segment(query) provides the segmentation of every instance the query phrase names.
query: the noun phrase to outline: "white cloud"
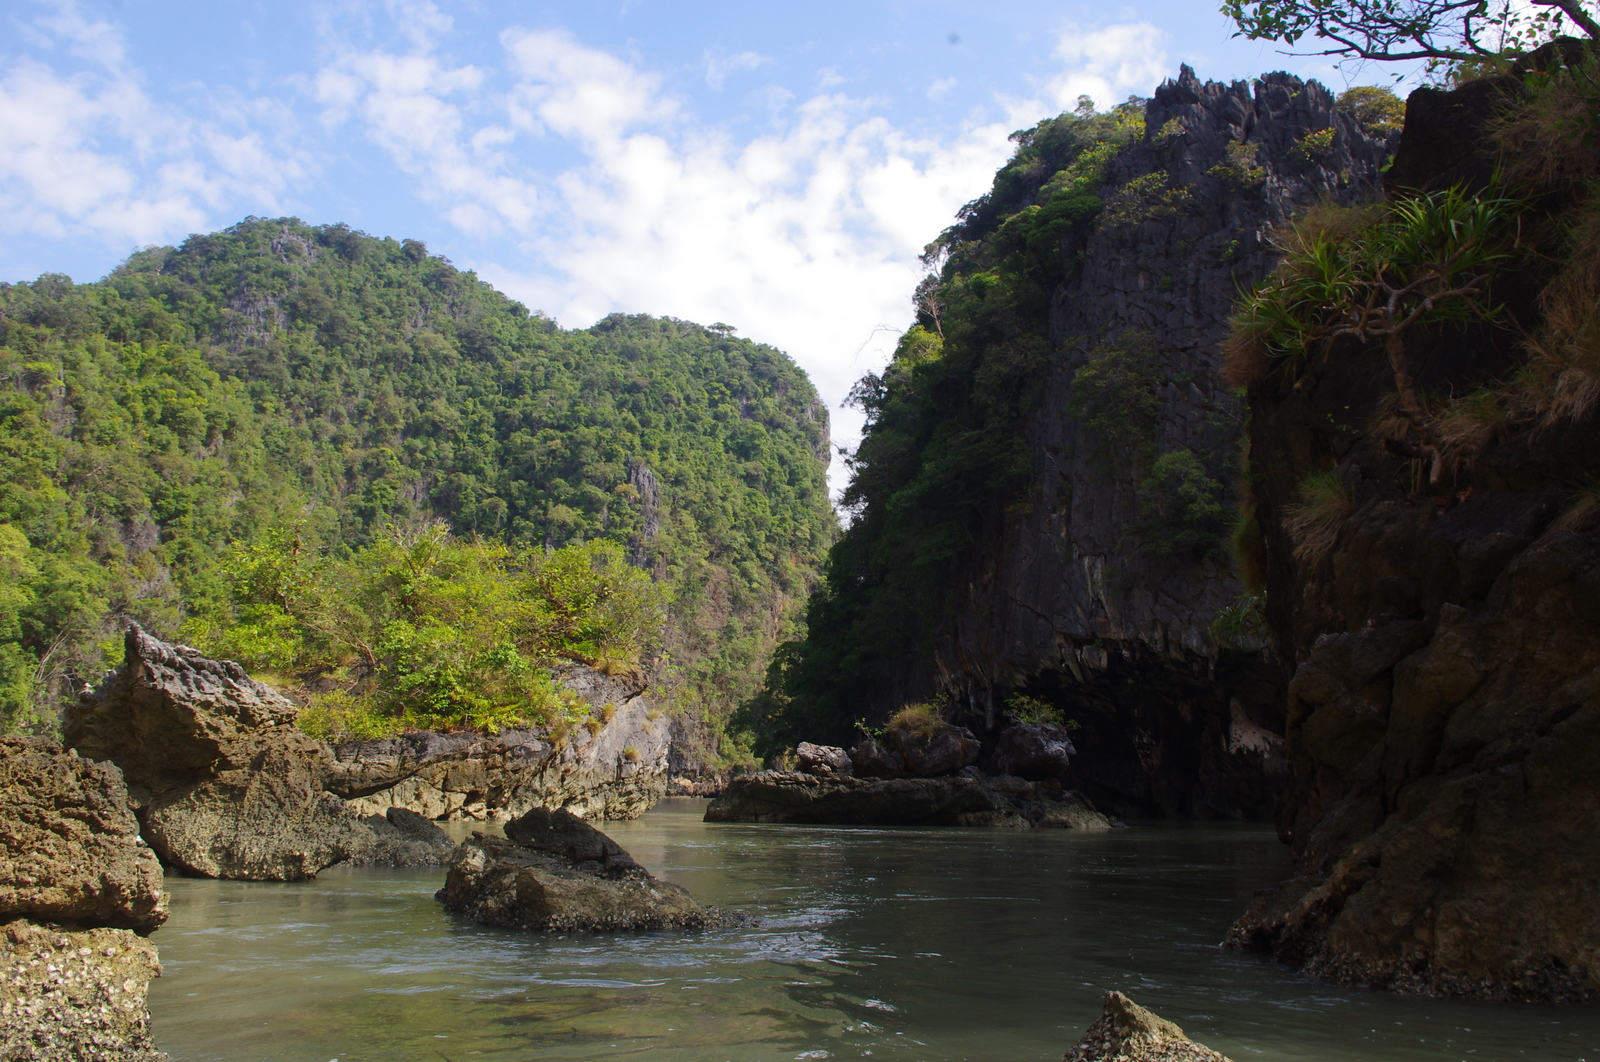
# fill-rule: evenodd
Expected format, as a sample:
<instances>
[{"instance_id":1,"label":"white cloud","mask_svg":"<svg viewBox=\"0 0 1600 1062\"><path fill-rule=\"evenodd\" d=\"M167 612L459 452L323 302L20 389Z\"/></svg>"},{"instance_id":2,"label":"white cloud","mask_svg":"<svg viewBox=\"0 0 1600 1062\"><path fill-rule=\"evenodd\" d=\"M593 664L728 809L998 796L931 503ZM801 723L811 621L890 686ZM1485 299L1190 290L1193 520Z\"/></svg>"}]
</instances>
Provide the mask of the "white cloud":
<instances>
[{"instance_id":1,"label":"white cloud","mask_svg":"<svg viewBox=\"0 0 1600 1062\"><path fill-rule=\"evenodd\" d=\"M191 117L152 101L130 63L119 31L108 23L86 19L72 3L63 3L25 27L39 44L82 60L83 68L67 73L29 58L12 58L0 75L0 187L0 231L58 237L89 234L115 246L159 241L202 228L224 204L243 203L247 210L275 210L288 187L308 171L305 159L271 144L260 128L282 123L286 111L263 101L215 100L211 120Z\"/></svg>"},{"instance_id":2,"label":"white cloud","mask_svg":"<svg viewBox=\"0 0 1600 1062\"><path fill-rule=\"evenodd\" d=\"M1158 84L1173 73L1165 45L1167 32L1145 21L1110 25L1091 30L1069 25L1062 30L1054 55L1068 66L1045 86L1047 95L1058 111L1075 109L1079 96L1088 95L1101 111L1121 102L1131 94L1147 94Z\"/></svg>"},{"instance_id":3,"label":"white cloud","mask_svg":"<svg viewBox=\"0 0 1600 1062\"><path fill-rule=\"evenodd\" d=\"M855 99L827 92L773 111L774 131L737 143L723 130L696 124L653 74L557 31L514 28L503 32L504 71L450 67L426 52L405 56L376 52L346 54L317 79L333 121L355 119L418 183L418 193L463 229L477 234L506 223L522 235L523 258L474 263L489 282L569 325L585 325L613 311L667 314L701 322L731 321L750 337L786 349L808 372L824 398L835 408L856 378L881 364L910 315L909 296L922 272L917 256L963 203L981 193L1008 152L1011 123L971 124L944 142L907 136ZM552 136L575 153L575 161L550 175L540 168ZM853 445L861 427L857 413L835 411L835 439Z\"/></svg>"},{"instance_id":4,"label":"white cloud","mask_svg":"<svg viewBox=\"0 0 1600 1062\"><path fill-rule=\"evenodd\" d=\"M761 55L751 51L744 51L731 56L719 57L708 51L704 58L706 72L705 79L708 86L717 91L721 91L728 75L740 71L754 70L772 61L771 57Z\"/></svg>"}]
</instances>

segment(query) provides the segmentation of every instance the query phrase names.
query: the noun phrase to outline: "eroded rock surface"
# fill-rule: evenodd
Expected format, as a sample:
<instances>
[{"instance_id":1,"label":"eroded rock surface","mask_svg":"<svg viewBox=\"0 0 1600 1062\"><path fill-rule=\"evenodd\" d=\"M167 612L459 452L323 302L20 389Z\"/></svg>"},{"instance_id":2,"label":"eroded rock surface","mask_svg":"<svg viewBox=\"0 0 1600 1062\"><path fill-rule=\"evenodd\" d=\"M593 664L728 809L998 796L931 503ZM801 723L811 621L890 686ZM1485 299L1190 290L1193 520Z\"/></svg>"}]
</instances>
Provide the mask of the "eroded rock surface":
<instances>
[{"instance_id":1,"label":"eroded rock surface","mask_svg":"<svg viewBox=\"0 0 1600 1062\"><path fill-rule=\"evenodd\" d=\"M731 780L723 793L706 808L706 822L1046 827L1099 830L1115 825L1079 794L1045 783L1030 782L1013 776L988 777L971 772L936 778L853 778L822 776L797 772L765 772Z\"/></svg>"},{"instance_id":2,"label":"eroded rock surface","mask_svg":"<svg viewBox=\"0 0 1600 1062\"><path fill-rule=\"evenodd\" d=\"M1273 638L1294 673L1288 691L1287 743L1294 784L1279 826L1297 857L1297 878L1263 897L1229 934L1229 943L1263 950L1329 979L1410 992L1498 999L1572 1001L1600 999L1600 766L1600 539L1591 523L1562 521L1593 470L1600 432L1593 416L1497 429L1469 459L1443 468L1436 484L1371 428L1393 390L1393 374L1381 345L1344 348L1295 374L1275 373L1250 388L1251 484L1261 528ZM1409 334L1405 347L1420 394L1464 395L1515 377L1541 319L1540 276L1497 278L1498 318ZM1413 96L1394 170L1397 186L1445 188L1461 180L1483 186L1495 168L1483 126L1499 110L1493 94L1522 84L1513 79L1448 93L1425 89ZM1308 550L1294 539L1288 518L1311 474L1335 475L1346 500L1326 550Z\"/></svg>"},{"instance_id":3,"label":"eroded rock surface","mask_svg":"<svg viewBox=\"0 0 1600 1062\"><path fill-rule=\"evenodd\" d=\"M146 994L149 981L161 973L155 947L130 930L105 928L69 930L19 919L0 926L0 1058L10 1062L160 1062L168 1056L155 1050L150 1034Z\"/></svg>"},{"instance_id":4,"label":"eroded rock surface","mask_svg":"<svg viewBox=\"0 0 1600 1062\"><path fill-rule=\"evenodd\" d=\"M1138 1005L1122 993L1114 991L1106 993L1102 1015L1092 1023L1082 1039L1064 1056L1063 1062L1230 1062L1225 1056L1189 1039L1181 1028Z\"/></svg>"},{"instance_id":5,"label":"eroded rock surface","mask_svg":"<svg viewBox=\"0 0 1600 1062\"><path fill-rule=\"evenodd\" d=\"M996 742L992 763L996 771L1029 779L1059 778L1065 774L1075 750L1070 738L1070 732L1065 726L1048 723L1024 723L1011 726L1002 732Z\"/></svg>"},{"instance_id":6,"label":"eroded rock surface","mask_svg":"<svg viewBox=\"0 0 1600 1062\"><path fill-rule=\"evenodd\" d=\"M109 760L121 767L145 839L167 863L201 876L258 880L300 880L330 865L362 856L373 844L372 833L341 799L321 789L333 757L327 747L295 729L297 706L271 688L250 678L236 663L212 660L187 647L167 644L134 626L126 633L124 662L63 716L64 741L87 758Z\"/></svg>"},{"instance_id":7,"label":"eroded rock surface","mask_svg":"<svg viewBox=\"0 0 1600 1062\"><path fill-rule=\"evenodd\" d=\"M564 810L534 809L506 824L504 840L477 832L459 848L450 865L446 884L435 896L447 909L487 925L547 932L576 931L639 931L663 929L697 929L738 920L731 913L699 905L680 887L653 877L607 836Z\"/></svg>"},{"instance_id":8,"label":"eroded rock surface","mask_svg":"<svg viewBox=\"0 0 1600 1062\"><path fill-rule=\"evenodd\" d=\"M666 716L651 707L638 684L582 667L569 667L557 679L597 709L611 708L611 720L595 732L580 726L558 745L543 731L510 728L495 735L419 732L337 745L324 783L329 790L348 799L360 815L382 814L390 807L402 807L431 819L505 821L535 807L563 807L586 819L636 818L666 794L670 731Z\"/></svg>"},{"instance_id":9,"label":"eroded rock surface","mask_svg":"<svg viewBox=\"0 0 1600 1062\"><path fill-rule=\"evenodd\" d=\"M162 870L154 853L140 842L138 824L131 812L123 779L115 767L86 760L43 739L0 737L0 921L23 917L42 921L125 928L148 933L167 920L167 898L162 888Z\"/></svg>"}]
</instances>

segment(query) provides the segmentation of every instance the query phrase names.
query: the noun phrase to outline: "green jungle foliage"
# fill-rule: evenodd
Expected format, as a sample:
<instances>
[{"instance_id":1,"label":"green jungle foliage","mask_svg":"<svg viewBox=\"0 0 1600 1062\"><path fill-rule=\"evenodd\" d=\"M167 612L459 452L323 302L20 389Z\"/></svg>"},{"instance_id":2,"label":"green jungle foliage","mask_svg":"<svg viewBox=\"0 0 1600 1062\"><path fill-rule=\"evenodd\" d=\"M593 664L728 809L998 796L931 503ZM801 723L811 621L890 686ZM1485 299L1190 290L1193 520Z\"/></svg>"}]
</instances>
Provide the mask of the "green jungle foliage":
<instances>
[{"instance_id":1,"label":"green jungle foliage","mask_svg":"<svg viewBox=\"0 0 1600 1062\"><path fill-rule=\"evenodd\" d=\"M758 687L771 647L790 633L795 609L836 529L825 491L826 415L805 375L779 351L682 321L615 315L586 330L564 331L412 241L372 238L343 227L251 219L228 230L136 254L103 281L79 286L59 275L0 289L0 724L48 728L61 695L118 659L118 626L131 617L170 637L187 622L220 645L273 637L252 613L244 558L290 539L359 586L389 565L385 553L422 540L436 519L462 540L449 550L505 547L505 578L530 570L529 552L604 540L651 574L674 603L659 647L664 690L676 709L708 724L707 756L741 754L723 728L729 709ZM285 670L311 665L311 658L264 645L257 660ZM453 653L491 652L494 634L471 630ZM306 627L299 635L307 653L323 652Z\"/></svg>"},{"instance_id":2,"label":"green jungle foliage","mask_svg":"<svg viewBox=\"0 0 1600 1062\"><path fill-rule=\"evenodd\" d=\"M925 691L899 689L885 662L923 660L959 561L1014 506L1024 504L1035 470L1018 425L1039 400L1037 386L1048 351L1048 307L1052 291L1079 266L1072 247L1098 224L1125 224L1175 208L1175 193L1161 179L1117 202L1118 211L1108 223L1102 194L1110 161L1144 135L1143 101L1131 101L1100 115L1088 105L1013 136L1019 147L986 195L961 209L958 222L929 247L925 261L943 267L917 291L918 322L903 336L884 374L866 376L851 394L869 420L862 443L850 463L852 479L842 499L855 518L830 553L825 580L807 604L807 637L778 647L764 691L741 714L745 724L762 737L757 751L770 754L799 740L847 742L864 706L899 705ZM1154 411L1154 370L1140 350L1095 351L1075 400L1114 433ZM1174 467L1168 473L1181 481L1188 470Z\"/></svg>"},{"instance_id":3,"label":"green jungle foliage","mask_svg":"<svg viewBox=\"0 0 1600 1062\"><path fill-rule=\"evenodd\" d=\"M547 551L540 546L515 552L498 540L458 540L439 523L411 534L395 533L338 558L308 549L294 528L283 528L232 546L217 566L233 592L225 605L190 617L181 632L192 644L268 677L314 675L325 689L310 693L301 726L316 735L337 739L375 736L401 729L472 728L491 732L508 725L548 724L588 707L552 682L552 670L569 660L613 671L635 669L660 643L666 619L667 594L645 571L628 564L618 544L599 538Z\"/></svg>"}]
</instances>

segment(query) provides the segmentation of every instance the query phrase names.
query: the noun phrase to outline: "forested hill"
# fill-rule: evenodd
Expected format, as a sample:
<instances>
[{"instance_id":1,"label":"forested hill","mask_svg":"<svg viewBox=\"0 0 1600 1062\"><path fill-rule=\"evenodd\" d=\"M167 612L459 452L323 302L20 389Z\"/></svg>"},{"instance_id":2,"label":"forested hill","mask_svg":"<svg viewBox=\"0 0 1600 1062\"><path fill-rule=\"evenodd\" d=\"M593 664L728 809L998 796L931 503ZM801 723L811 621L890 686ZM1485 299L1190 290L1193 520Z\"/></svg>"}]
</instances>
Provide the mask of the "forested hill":
<instances>
[{"instance_id":1,"label":"forested hill","mask_svg":"<svg viewBox=\"0 0 1600 1062\"><path fill-rule=\"evenodd\" d=\"M133 617L168 635L229 593L216 561L229 546L293 526L306 546L337 554L438 517L456 534L552 548L578 540L613 539L674 596L667 643L668 680L682 709L717 722L757 684L772 645L782 638L836 527L826 496L827 414L803 372L778 350L733 337L731 327L617 314L586 330L565 331L412 241L373 238L345 227L252 218L225 231L138 253L102 281L78 286L60 275L0 288L0 660L11 722L44 705L67 677L91 675L116 651L112 629Z\"/></svg>"}]
</instances>

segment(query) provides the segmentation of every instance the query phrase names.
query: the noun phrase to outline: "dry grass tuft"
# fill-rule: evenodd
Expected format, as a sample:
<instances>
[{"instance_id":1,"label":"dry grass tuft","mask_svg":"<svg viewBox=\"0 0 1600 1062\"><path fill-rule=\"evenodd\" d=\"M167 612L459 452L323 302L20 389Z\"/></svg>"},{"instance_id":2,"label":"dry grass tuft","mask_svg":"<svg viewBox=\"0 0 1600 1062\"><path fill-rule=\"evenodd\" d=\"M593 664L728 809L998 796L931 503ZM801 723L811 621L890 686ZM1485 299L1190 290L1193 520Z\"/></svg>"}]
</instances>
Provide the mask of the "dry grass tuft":
<instances>
[{"instance_id":1,"label":"dry grass tuft","mask_svg":"<svg viewBox=\"0 0 1600 1062\"><path fill-rule=\"evenodd\" d=\"M1301 483L1298 491L1301 501L1285 509L1283 525L1294 545L1294 558L1303 567L1314 566L1330 555L1336 543L1341 523L1354 511L1353 501L1346 486L1337 473L1332 471L1309 475Z\"/></svg>"},{"instance_id":2,"label":"dry grass tuft","mask_svg":"<svg viewBox=\"0 0 1600 1062\"><path fill-rule=\"evenodd\" d=\"M943 725L944 721L939 710L931 704L918 702L904 705L888 721L887 730L906 730L926 735L931 733Z\"/></svg>"},{"instance_id":3,"label":"dry grass tuft","mask_svg":"<svg viewBox=\"0 0 1600 1062\"><path fill-rule=\"evenodd\" d=\"M1470 464L1483 454L1489 446L1506 428L1509 418L1498 394L1488 389L1480 389L1451 402L1432 424L1445 465L1453 469Z\"/></svg>"},{"instance_id":4,"label":"dry grass tuft","mask_svg":"<svg viewBox=\"0 0 1600 1062\"><path fill-rule=\"evenodd\" d=\"M1533 191L1549 190L1600 176L1600 139L1595 136L1595 106L1600 97L1600 58L1587 49L1583 59L1543 77L1517 105L1508 109L1490 125L1490 134L1500 153L1502 177L1511 187Z\"/></svg>"},{"instance_id":5,"label":"dry grass tuft","mask_svg":"<svg viewBox=\"0 0 1600 1062\"><path fill-rule=\"evenodd\" d=\"M1552 525L1552 529L1567 530L1582 533L1593 533L1600 530L1600 480L1592 480L1572 493L1563 512Z\"/></svg>"},{"instance_id":6,"label":"dry grass tuft","mask_svg":"<svg viewBox=\"0 0 1600 1062\"><path fill-rule=\"evenodd\" d=\"M1245 387L1265 379L1275 365L1275 361L1262 338L1265 328L1239 314L1231 323L1229 335L1220 344L1222 359L1222 373L1227 385L1234 388Z\"/></svg>"}]
</instances>

